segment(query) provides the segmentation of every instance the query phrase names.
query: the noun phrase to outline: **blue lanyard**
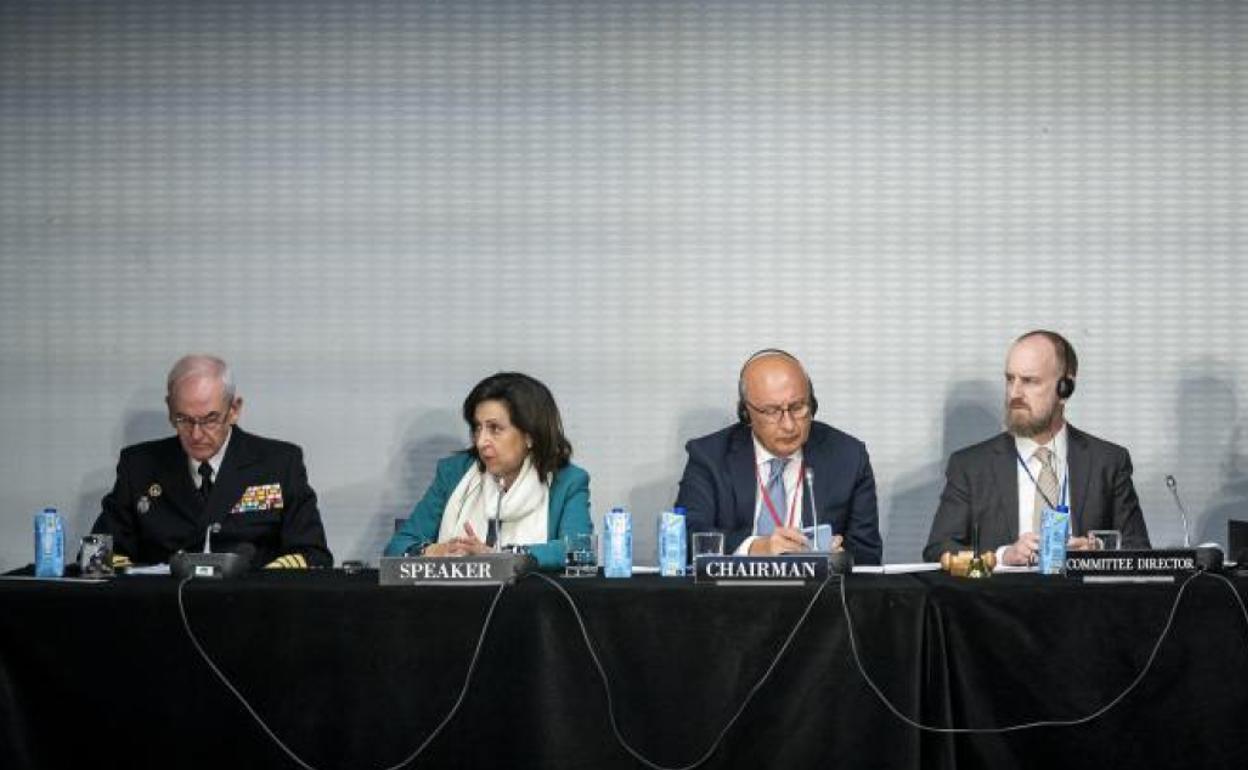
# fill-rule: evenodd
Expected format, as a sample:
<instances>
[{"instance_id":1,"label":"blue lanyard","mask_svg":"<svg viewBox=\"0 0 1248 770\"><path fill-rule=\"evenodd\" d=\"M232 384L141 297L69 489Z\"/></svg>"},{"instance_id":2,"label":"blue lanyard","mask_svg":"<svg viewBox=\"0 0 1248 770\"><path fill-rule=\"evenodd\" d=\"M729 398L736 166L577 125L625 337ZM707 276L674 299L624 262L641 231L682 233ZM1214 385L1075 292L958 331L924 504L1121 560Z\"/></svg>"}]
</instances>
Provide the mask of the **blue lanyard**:
<instances>
[{"instance_id":1,"label":"blue lanyard","mask_svg":"<svg viewBox=\"0 0 1248 770\"><path fill-rule=\"evenodd\" d=\"M1062 483L1060 488L1059 505L1054 505L1039 487L1038 482L1021 455L1016 448L1016 458L1034 487L1051 509L1058 510L1062 508L1066 508L1067 494L1067 485L1069 478L1069 467L1063 478Z\"/></svg>"}]
</instances>

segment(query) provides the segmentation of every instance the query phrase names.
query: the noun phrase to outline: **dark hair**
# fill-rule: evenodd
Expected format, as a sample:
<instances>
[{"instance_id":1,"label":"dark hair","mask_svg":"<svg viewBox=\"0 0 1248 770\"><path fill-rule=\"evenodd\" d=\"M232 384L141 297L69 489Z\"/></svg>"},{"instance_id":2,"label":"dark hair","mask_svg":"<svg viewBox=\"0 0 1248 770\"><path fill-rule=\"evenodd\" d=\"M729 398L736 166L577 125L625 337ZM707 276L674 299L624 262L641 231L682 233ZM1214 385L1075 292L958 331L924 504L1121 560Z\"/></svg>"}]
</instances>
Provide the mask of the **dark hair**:
<instances>
[{"instance_id":1,"label":"dark hair","mask_svg":"<svg viewBox=\"0 0 1248 770\"><path fill-rule=\"evenodd\" d=\"M463 404L463 414L471 438L476 408L481 402L497 399L506 405L512 424L530 437L532 441L531 455L533 464L543 481L568 464L572 455L572 447L564 434L560 414L552 393L543 383L525 374L514 372L500 372L484 379L472 389ZM466 451L476 460L479 468L484 469L474 442Z\"/></svg>"},{"instance_id":2,"label":"dark hair","mask_svg":"<svg viewBox=\"0 0 1248 770\"><path fill-rule=\"evenodd\" d=\"M1055 348L1057 359L1062 371L1060 377L1075 378L1078 373L1078 358L1072 345L1064 336L1054 331L1043 329L1037 329L1022 334L1015 340L1015 344L1031 337L1041 337L1048 340Z\"/></svg>"}]
</instances>

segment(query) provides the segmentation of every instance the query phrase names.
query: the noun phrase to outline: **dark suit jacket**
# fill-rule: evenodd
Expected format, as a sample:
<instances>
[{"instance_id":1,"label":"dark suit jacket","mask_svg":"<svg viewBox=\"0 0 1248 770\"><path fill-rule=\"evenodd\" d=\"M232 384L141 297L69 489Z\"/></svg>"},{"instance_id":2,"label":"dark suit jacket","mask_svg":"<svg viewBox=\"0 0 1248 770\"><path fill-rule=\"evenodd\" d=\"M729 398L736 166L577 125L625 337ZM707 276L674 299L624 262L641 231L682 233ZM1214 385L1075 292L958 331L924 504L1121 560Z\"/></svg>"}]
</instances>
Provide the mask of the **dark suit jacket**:
<instances>
[{"instance_id":1,"label":"dark suit jacket","mask_svg":"<svg viewBox=\"0 0 1248 770\"><path fill-rule=\"evenodd\" d=\"M235 426L208 500L202 503L190 475L188 460L176 436L130 446L121 451L114 489L102 499L102 512L91 531L113 535L115 552L130 557L135 563L162 563L179 550L201 550L207 528L214 522L222 523L221 531L211 537L213 551L226 551L246 541L255 547L253 566L262 566L282 554L301 553L311 566L333 566L313 490L308 484L301 451L296 445L249 434ZM280 484L281 508L274 502L267 510L232 511L249 487Z\"/></svg>"},{"instance_id":2,"label":"dark suit jacket","mask_svg":"<svg viewBox=\"0 0 1248 770\"><path fill-rule=\"evenodd\" d=\"M754 448L750 427L737 424L712 434L689 441L686 446L688 458L675 505L686 507L688 531L722 531L725 535L725 553L731 553L752 533L758 494ZM879 564L882 556L882 542L879 530L875 483L866 447L861 441L826 424L814 421L803 455L807 467L813 470L818 523L830 523L835 534L844 535L845 545L858 564ZM809 494L806 490L803 502L805 522L809 522Z\"/></svg>"},{"instance_id":3,"label":"dark suit jacket","mask_svg":"<svg viewBox=\"0 0 1248 770\"><path fill-rule=\"evenodd\" d=\"M986 441L958 451L951 456L946 471L946 482L923 555L925 561L938 561L943 553L971 548L973 522L980 522L980 551L993 550L1018 540L1018 462L1014 436L1002 433ZM1082 432L1067 423L1069 483L1072 535L1084 535L1088 530L1113 529L1121 531L1123 548L1150 548L1147 530L1132 481L1132 464L1126 449Z\"/></svg>"}]
</instances>

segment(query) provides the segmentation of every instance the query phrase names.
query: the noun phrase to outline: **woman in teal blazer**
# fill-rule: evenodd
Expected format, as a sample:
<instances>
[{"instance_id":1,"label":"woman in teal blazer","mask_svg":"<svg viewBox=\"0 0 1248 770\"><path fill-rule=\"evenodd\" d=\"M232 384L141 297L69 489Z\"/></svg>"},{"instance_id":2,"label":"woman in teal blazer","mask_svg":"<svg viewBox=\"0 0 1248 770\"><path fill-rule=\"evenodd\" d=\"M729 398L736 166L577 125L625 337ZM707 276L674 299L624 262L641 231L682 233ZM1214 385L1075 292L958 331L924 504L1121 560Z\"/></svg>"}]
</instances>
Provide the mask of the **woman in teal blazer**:
<instances>
[{"instance_id":1,"label":"woman in teal blazer","mask_svg":"<svg viewBox=\"0 0 1248 770\"><path fill-rule=\"evenodd\" d=\"M385 548L385 555L463 556L491 551L497 541L505 547L519 546L535 557L541 568L551 570L563 567L565 554L563 539L568 534L592 532L589 510L589 475L569 461L573 450L563 433L560 415L552 394L540 381L520 373L498 373L480 382L464 400L463 416L470 429L472 445L464 451L439 460L433 483Z\"/></svg>"}]
</instances>

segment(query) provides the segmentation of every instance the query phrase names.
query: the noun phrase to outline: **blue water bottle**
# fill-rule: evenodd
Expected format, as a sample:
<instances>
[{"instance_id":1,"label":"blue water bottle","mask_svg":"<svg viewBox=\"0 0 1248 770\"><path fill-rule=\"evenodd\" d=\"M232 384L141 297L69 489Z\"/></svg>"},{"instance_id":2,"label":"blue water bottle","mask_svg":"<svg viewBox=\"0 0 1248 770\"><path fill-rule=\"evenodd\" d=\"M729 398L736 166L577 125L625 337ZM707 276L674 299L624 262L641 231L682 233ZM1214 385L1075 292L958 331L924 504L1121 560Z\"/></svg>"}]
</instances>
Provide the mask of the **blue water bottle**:
<instances>
[{"instance_id":1,"label":"blue water bottle","mask_svg":"<svg viewBox=\"0 0 1248 770\"><path fill-rule=\"evenodd\" d=\"M604 558L604 578L629 578L632 574L632 527L631 516L627 510L617 506L604 516L604 531L605 541L603 546Z\"/></svg>"},{"instance_id":2,"label":"blue water bottle","mask_svg":"<svg viewBox=\"0 0 1248 770\"><path fill-rule=\"evenodd\" d=\"M48 507L34 516L35 572L36 577L62 577L64 573L64 522L55 507Z\"/></svg>"},{"instance_id":3,"label":"blue water bottle","mask_svg":"<svg viewBox=\"0 0 1248 770\"><path fill-rule=\"evenodd\" d=\"M662 577L684 576L686 561L686 530L685 509L679 506L670 511L665 511L659 514L658 521L657 543L659 571Z\"/></svg>"},{"instance_id":4,"label":"blue water bottle","mask_svg":"<svg viewBox=\"0 0 1248 770\"><path fill-rule=\"evenodd\" d=\"M1042 510L1041 521L1039 571L1043 574L1063 574L1065 570L1067 543L1070 531L1070 512L1068 506L1060 505L1055 508L1046 508Z\"/></svg>"}]
</instances>

